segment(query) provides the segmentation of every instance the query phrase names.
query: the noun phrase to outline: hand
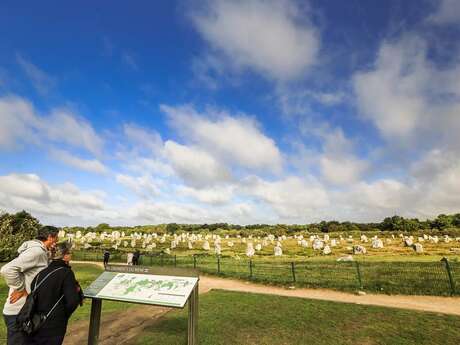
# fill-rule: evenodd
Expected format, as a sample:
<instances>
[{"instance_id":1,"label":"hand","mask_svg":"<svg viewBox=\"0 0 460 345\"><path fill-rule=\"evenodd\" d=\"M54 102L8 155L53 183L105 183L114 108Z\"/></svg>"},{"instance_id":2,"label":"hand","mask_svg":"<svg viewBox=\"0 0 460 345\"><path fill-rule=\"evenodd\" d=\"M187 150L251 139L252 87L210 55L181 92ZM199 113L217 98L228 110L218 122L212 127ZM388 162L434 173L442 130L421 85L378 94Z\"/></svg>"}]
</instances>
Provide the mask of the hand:
<instances>
[{"instance_id":1,"label":"hand","mask_svg":"<svg viewBox=\"0 0 460 345\"><path fill-rule=\"evenodd\" d=\"M15 290L11 293L10 298L10 303L13 304L17 302L17 301L23 297L26 297L28 294L26 290L24 289L20 291Z\"/></svg>"}]
</instances>

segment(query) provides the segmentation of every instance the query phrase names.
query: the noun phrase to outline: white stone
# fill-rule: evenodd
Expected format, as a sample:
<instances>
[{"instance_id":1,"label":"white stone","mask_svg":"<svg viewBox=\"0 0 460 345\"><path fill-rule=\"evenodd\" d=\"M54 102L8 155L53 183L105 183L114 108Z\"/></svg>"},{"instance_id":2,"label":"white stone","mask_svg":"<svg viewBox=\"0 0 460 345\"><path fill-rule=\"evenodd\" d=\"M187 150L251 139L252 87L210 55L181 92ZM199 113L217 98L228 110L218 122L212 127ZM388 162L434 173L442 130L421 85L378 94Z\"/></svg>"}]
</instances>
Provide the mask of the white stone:
<instances>
[{"instance_id":1,"label":"white stone","mask_svg":"<svg viewBox=\"0 0 460 345\"><path fill-rule=\"evenodd\" d=\"M414 244L414 249L416 253L423 253L424 249L423 251L423 247L422 244L418 243Z\"/></svg>"},{"instance_id":2,"label":"white stone","mask_svg":"<svg viewBox=\"0 0 460 345\"><path fill-rule=\"evenodd\" d=\"M275 246L274 249L274 255L277 256L282 256L282 248L278 246Z\"/></svg>"},{"instance_id":3,"label":"white stone","mask_svg":"<svg viewBox=\"0 0 460 345\"><path fill-rule=\"evenodd\" d=\"M353 254L366 254L367 252L366 248L360 245L357 245L353 247Z\"/></svg>"},{"instance_id":4,"label":"white stone","mask_svg":"<svg viewBox=\"0 0 460 345\"><path fill-rule=\"evenodd\" d=\"M247 245L246 252L246 256L250 257L254 256L255 252L253 245L253 243L249 242Z\"/></svg>"},{"instance_id":5,"label":"white stone","mask_svg":"<svg viewBox=\"0 0 460 345\"><path fill-rule=\"evenodd\" d=\"M372 248L376 249L380 249L384 247L383 242L381 239L373 239L372 242Z\"/></svg>"}]
</instances>

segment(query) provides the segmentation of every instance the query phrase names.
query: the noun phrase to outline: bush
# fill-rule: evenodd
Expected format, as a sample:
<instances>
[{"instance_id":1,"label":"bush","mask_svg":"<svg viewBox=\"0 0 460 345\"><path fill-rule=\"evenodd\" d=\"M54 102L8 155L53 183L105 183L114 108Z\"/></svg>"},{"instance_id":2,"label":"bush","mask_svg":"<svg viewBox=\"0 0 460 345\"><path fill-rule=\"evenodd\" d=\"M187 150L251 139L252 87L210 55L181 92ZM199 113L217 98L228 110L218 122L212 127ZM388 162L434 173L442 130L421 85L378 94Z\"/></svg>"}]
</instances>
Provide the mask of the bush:
<instances>
[{"instance_id":1,"label":"bush","mask_svg":"<svg viewBox=\"0 0 460 345\"><path fill-rule=\"evenodd\" d=\"M33 239L36 237L38 229L41 226L38 220L25 211L22 211L15 214L4 213L0 215L0 262L8 261L16 257L18 247L25 241Z\"/></svg>"}]
</instances>

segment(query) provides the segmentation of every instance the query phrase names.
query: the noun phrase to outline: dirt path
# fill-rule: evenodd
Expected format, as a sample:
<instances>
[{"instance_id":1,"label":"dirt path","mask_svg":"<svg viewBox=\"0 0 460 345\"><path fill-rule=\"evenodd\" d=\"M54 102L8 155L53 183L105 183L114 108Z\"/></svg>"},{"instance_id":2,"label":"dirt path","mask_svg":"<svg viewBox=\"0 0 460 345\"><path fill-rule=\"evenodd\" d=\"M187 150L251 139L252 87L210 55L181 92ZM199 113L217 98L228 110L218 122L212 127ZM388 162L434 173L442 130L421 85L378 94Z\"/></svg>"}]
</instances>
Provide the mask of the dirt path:
<instances>
[{"instance_id":1,"label":"dirt path","mask_svg":"<svg viewBox=\"0 0 460 345\"><path fill-rule=\"evenodd\" d=\"M245 281L207 276L200 276L199 289L200 294L208 292L213 289L218 289L232 291L256 293L332 301L338 302L380 306L456 315L460 315L460 297L416 296L395 295L393 296L377 294L356 295L349 293L323 289L307 289L303 288L293 289L263 285ZM105 315L102 320L100 339L100 345L116 345L127 344L146 327L155 323L157 319L167 313L171 309L158 307L138 306L119 313ZM64 345L79 345L87 341L88 321L80 321L70 326ZM87 262L74 262L78 263L89 263ZM101 266L101 263L93 263Z\"/></svg>"},{"instance_id":2,"label":"dirt path","mask_svg":"<svg viewBox=\"0 0 460 345\"><path fill-rule=\"evenodd\" d=\"M103 314L101 320L102 321L99 342L100 345L116 345L127 344L140 334L141 334L145 327L154 324L156 320L172 309L168 308L143 306L137 306L126 310L115 313ZM68 330L65 338L64 345L77 345L86 344L88 336L89 320L81 320L71 325Z\"/></svg>"},{"instance_id":3,"label":"dirt path","mask_svg":"<svg viewBox=\"0 0 460 345\"><path fill-rule=\"evenodd\" d=\"M417 296L372 294L360 295L323 289L310 289L300 288L291 290L286 288L269 286L236 280L205 276L200 276L200 293L204 293L214 289L277 295L284 296L333 301L337 302L352 303L366 305L371 305L432 312L448 314L460 315L460 297Z\"/></svg>"}]
</instances>

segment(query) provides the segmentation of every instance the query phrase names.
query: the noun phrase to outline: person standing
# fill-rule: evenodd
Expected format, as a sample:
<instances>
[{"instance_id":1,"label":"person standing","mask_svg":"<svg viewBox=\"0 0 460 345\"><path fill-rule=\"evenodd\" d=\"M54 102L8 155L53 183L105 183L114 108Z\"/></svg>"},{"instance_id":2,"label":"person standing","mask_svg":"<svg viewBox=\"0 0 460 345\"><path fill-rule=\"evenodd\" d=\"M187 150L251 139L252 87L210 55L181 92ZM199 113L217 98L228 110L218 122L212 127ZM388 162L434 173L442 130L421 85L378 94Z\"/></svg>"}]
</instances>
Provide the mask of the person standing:
<instances>
[{"instance_id":1,"label":"person standing","mask_svg":"<svg viewBox=\"0 0 460 345\"><path fill-rule=\"evenodd\" d=\"M127 265L133 265L133 258L134 256L132 252L128 252L130 253L127 253Z\"/></svg>"},{"instance_id":2,"label":"person standing","mask_svg":"<svg viewBox=\"0 0 460 345\"><path fill-rule=\"evenodd\" d=\"M136 250L133 255L132 264L135 265L139 265L140 254L139 250Z\"/></svg>"},{"instance_id":3,"label":"person standing","mask_svg":"<svg viewBox=\"0 0 460 345\"><path fill-rule=\"evenodd\" d=\"M105 250L103 257L103 261L104 267L109 263L110 256L110 252L107 250Z\"/></svg>"},{"instance_id":4,"label":"person standing","mask_svg":"<svg viewBox=\"0 0 460 345\"><path fill-rule=\"evenodd\" d=\"M48 266L49 254L57 242L58 236L58 228L51 226L43 226L38 231L36 239L24 242L18 249L18 257L6 264L1 268L0 273L4 278L9 289L8 296L3 309L3 315L7 330L7 345L23 345L24 341L23 333L16 328L16 320L17 316L24 304L27 296L30 292L31 283L37 274Z\"/></svg>"},{"instance_id":5,"label":"person standing","mask_svg":"<svg viewBox=\"0 0 460 345\"><path fill-rule=\"evenodd\" d=\"M36 276L31 285L33 289L37 286L37 289L34 293L36 297L36 312L42 314L48 314L46 320L40 328L33 334L25 336L25 345L61 345L64 339L66 333L68 321L70 317L77 307L82 304L83 298L82 292L69 263L71 259L71 244L66 241L57 244L54 257L48 267L43 270Z\"/></svg>"}]
</instances>

